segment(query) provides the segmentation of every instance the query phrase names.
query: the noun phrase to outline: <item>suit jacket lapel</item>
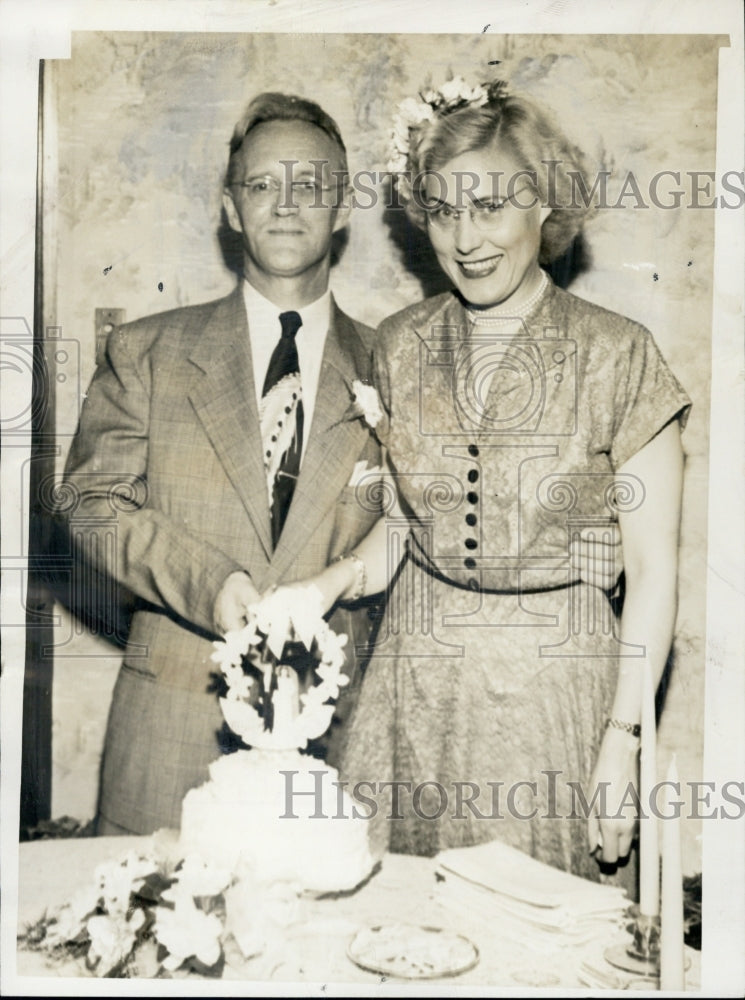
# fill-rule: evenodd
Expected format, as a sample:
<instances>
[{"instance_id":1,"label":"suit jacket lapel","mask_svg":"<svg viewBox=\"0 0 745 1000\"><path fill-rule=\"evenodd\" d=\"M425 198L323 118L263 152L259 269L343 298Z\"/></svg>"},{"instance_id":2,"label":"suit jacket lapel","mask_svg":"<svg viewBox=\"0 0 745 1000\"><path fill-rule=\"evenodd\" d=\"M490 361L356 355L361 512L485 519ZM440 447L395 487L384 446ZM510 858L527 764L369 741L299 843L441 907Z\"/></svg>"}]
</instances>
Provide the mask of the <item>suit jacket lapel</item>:
<instances>
[{"instance_id":1,"label":"suit jacket lapel","mask_svg":"<svg viewBox=\"0 0 745 1000\"><path fill-rule=\"evenodd\" d=\"M271 565L271 577L278 580L289 569L329 509L335 504L350 478L354 464L370 432L361 419L350 420L345 418L352 399L351 387L354 379L370 378L370 353L350 320L338 308L332 298L332 319L326 341L315 406L308 442L292 503Z\"/></svg>"},{"instance_id":2,"label":"suit jacket lapel","mask_svg":"<svg viewBox=\"0 0 745 1000\"><path fill-rule=\"evenodd\" d=\"M242 290L239 286L230 296L220 301L203 329L199 334L189 358L198 369L189 396L217 454L244 505L268 557L272 554L268 499L254 383L253 366Z\"/></svg>"}]
</instances>

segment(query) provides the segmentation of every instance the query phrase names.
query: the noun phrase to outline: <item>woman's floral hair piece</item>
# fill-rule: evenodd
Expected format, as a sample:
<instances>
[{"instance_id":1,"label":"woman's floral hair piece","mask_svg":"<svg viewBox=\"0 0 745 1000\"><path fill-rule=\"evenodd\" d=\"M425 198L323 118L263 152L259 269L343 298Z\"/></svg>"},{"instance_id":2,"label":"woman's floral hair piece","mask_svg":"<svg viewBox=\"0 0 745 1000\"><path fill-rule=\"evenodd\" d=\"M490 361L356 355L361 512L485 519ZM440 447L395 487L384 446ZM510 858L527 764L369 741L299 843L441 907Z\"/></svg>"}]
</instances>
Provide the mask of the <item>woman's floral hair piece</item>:
<instances>
[{"instance_id":1,"label":"woman's floral hair piece","mask_svg":"<svg viewBox=\"0 0 745 1000\"><path fill-rule=\"evenodd\" d=\"M491 101L509 96L507 85L503 80L470 86L460 75L447 81L437 89L430 89L416 97L408 97L399 104L394 117L387 169L391 174L402 174L408 169L411 144L411 130L420 128L422 123L433 120L436 115L448 114L468 106L481 107Z\"/></svg>"},{"instance_id":2,"label":"woman's floral hair piece","mask_svg":"<svg viewBox=\"0 0 745 1000\"><path fill-rule=\"evenodd\" d=\"M527 95L516 94L501 80L471 86L460 76L448 81L437 90L427 90L418 98L408 98L400 103L395 116L388 167L391 185L411 222L426 232L428 224L425 181L457 156L479 150L508 153L524 174L531 178L537 196L551 211L542 223L539 262L544 265L556 260L568 250L597 206L596 189L588 160L580 148L563 133L553 112L542 107Z\"/></svg>"}]
</instances>

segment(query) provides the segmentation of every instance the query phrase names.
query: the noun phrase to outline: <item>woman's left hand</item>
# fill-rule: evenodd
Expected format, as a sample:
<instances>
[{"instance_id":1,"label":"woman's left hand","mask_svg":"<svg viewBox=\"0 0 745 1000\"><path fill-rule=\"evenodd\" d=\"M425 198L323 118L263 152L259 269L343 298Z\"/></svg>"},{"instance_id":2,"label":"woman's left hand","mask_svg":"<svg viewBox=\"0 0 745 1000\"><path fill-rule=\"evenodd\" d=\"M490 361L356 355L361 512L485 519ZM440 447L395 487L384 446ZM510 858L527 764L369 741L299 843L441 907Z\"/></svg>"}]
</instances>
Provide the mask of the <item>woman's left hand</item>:
<instances>
[{"instance_id":1,"label":"woman's left hand","mask_svg":"<svg viewBox=\"0 0 745 1000\"><path fill-rule=\"evenodd\" d=\"M637 823L638 750L639 742L637 738L619 729L608 727L604 735L591 781L589 801L593 803L588 820L588 836L590 853L594 853L598 862L613 864L629 854L635 834Z\"/></svg>"}]
</instances>

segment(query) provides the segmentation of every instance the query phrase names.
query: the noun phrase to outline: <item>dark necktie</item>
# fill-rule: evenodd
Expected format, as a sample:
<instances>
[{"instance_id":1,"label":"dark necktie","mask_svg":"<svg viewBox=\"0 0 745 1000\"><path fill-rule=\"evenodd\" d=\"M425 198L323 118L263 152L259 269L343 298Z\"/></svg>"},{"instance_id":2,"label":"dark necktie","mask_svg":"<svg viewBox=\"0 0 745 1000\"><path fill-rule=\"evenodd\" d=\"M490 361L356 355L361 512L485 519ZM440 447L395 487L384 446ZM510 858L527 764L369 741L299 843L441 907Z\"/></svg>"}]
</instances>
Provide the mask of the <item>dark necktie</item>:
<instances>
[{"instance_id":1,"label":"dark necktie","mask_svg":"<svg viewBox=\"0 0 745 1000\"><path fill-rule=\"evenodd\" d=\"M273 546L276 547L288 513L300 468L303 433L303 408L300 390L300 373L297 348L295 337L302 323L300 315L294 311L280 313L281 336L271 356L262 392L264 402L277 415L269 429L269 439L264 442L266 462L276 466L271 491L271 525ZM279 457L273 453L281 448Z\"/></svg>"}]
</instances>

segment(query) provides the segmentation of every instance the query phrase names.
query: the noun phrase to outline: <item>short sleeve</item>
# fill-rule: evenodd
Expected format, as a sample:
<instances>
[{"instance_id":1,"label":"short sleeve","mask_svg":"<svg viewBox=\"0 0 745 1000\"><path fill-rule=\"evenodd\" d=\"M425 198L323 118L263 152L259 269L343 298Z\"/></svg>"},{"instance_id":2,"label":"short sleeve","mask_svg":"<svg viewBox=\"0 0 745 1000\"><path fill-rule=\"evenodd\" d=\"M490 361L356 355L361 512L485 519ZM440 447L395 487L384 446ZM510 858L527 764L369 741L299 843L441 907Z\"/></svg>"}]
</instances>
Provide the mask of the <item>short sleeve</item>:
<instances>
[{"instance_id":1,"label":"short sleeve","mask_svg":"<svg viewBox=\"0 0 745 1000\"><path fill-rule=\"evenodd\" d=\"M682 430L686 423L692 401L669 368L649 331L641 327L636 327L616 368L616 386L614 396L614 419L610 457L613 468L617 469L642 448L673 419L678 419Z\"/></svg>"}]
</instances>

